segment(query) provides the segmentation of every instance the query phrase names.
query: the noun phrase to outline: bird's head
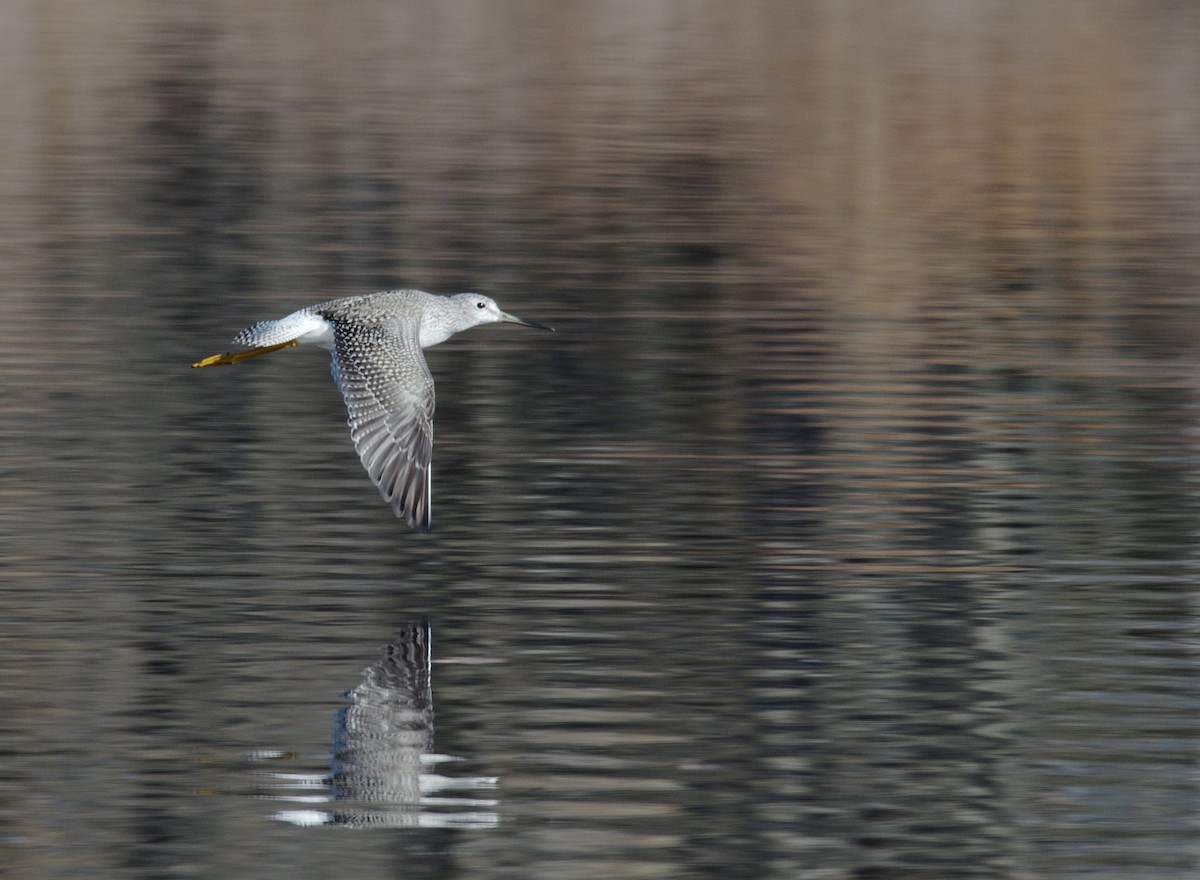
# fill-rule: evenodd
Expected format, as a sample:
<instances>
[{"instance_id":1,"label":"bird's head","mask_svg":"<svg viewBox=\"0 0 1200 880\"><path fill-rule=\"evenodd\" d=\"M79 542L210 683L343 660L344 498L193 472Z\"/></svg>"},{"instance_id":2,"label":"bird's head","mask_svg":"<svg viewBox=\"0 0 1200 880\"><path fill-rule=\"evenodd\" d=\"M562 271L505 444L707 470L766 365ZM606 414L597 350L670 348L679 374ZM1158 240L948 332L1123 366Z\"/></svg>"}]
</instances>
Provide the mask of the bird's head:
<instances>
[{"instance_id":1,"label":"bird's head","mask_svg":"<svg viewBox=\"0 0 1200 880\"><path fill-rule=\"evenodd\" d=\"M493 299L484 295L475 293L460 293L451 298L460 311L465 315L470 316L469 320L474 325L497 322L510 322L537 329L553 332L553 328L545 325L523 319L501 310Z\"/></svg>"}]
</instances>

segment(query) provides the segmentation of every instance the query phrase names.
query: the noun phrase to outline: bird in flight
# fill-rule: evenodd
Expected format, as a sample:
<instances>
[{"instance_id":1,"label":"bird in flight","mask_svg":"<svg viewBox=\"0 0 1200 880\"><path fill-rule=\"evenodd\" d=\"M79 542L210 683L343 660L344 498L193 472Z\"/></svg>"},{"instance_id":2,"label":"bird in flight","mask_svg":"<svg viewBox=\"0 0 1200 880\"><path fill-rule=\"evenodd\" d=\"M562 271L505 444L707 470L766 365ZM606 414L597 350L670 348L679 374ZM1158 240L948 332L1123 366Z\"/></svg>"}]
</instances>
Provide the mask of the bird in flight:
<instances>
[{"instance_id":1,"label":"bird in flight","mask_svg":"<svg viewBox=\"0 0 1200 880\"><path fill-rule=\"evenodd\" d=\"M435 399L434 382L422 351L476 325L509 322L553 332L553 328L517 317L501 310L492 298L474 293L440 296L417 290L394 290L337 299L298 310L282 318L258 322L240 332L233 341L247 349L210 356L191 365L195 368L234 364L284 348L310 343L331 351L333 377L345 399L352 441L369 475L399 517L418 530L429 531L431 524L431 468Z\"/></svg>"}]
</instances>

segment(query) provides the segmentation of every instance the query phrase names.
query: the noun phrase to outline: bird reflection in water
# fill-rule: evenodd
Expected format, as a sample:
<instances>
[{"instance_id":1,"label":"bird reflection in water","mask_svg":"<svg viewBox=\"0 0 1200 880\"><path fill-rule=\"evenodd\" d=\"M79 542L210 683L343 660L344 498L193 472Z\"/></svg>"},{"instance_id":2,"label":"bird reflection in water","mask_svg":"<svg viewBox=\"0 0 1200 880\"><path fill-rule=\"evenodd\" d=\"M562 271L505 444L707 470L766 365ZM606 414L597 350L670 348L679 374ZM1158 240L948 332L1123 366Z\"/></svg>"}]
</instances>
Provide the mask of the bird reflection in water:
<instances>
[{"instance_id":1,"label":"bird reflection in water","mask_svg":"<svg viewBox=\"0 0 1200 880\"><path fill-rule=\"evenodd\" d=\"M498 824L497 814L485 808L496 806L495 800L455 796L454 792L496 788L496 777L455 778L434 772L441 765L459 759L435 753L431 680L431 625L424 616L403 626L378 662L363 670L362 681L347 694L351 703L335 714L331 768L329 774L274 773L275 785L292 793L275 796L309 808L279 811L274 818L299 825L342 825L358 827L488 827ZM278 753L259 753L258 759L278 757Z\"/></svg>"}]
</instances>

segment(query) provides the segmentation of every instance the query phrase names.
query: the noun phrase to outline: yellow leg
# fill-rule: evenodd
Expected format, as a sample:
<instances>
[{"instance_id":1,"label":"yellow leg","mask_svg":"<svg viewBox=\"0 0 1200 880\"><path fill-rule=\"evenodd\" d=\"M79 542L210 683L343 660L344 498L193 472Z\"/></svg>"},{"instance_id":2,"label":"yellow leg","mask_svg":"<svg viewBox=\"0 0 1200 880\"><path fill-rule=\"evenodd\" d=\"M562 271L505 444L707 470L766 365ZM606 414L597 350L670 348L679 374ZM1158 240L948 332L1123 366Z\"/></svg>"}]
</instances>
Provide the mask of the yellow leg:
<instances>
[{"instance_id":1,"label":"yellow leg","mask_svg":"<svg viewBox=\"0 0 1200 880\"><path fill-rule=\"evenodd\" d=\"M231 365L284 348L297 346L299 342L294 339L285 342L269 346L255 348L240 352L230 352L214 355L192 364L193 368L205 367L217 365Z\"/></svg>"}]
</instances>

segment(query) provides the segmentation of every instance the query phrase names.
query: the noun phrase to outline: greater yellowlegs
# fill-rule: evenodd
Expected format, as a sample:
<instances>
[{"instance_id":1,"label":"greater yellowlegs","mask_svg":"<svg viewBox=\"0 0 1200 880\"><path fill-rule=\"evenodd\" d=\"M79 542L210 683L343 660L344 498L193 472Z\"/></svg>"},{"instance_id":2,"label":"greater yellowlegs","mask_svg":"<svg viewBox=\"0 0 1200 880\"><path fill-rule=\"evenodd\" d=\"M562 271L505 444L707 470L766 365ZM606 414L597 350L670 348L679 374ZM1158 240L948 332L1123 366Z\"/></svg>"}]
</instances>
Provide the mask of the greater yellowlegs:
<instances>
[{"instance_id":1,"label":"greater yellowlegs","mask_svg":"<svg viewBox=\"0 0 1200 880\"><path fill-rule=\"evenodd\" d=\"M366 470L397 515L419 530L428 531L431 523L432 426L435 404L434 381L421 351L475 325L497 322L510 322L552 332L550 327L518 318L501 310L491 298L471 292L446 297L415 290L396 290L342 298L301 309L282 318L257 323L238 333L233 343L250 347L246 350L214 355L193 364L193 368L232 364L288 347L311 343L331 351L333 377L346 401L352 440Z\"/></svg>"}]
</instances>

